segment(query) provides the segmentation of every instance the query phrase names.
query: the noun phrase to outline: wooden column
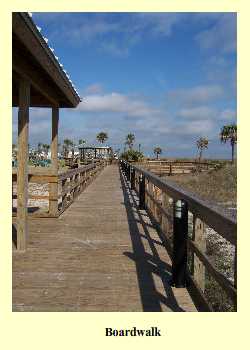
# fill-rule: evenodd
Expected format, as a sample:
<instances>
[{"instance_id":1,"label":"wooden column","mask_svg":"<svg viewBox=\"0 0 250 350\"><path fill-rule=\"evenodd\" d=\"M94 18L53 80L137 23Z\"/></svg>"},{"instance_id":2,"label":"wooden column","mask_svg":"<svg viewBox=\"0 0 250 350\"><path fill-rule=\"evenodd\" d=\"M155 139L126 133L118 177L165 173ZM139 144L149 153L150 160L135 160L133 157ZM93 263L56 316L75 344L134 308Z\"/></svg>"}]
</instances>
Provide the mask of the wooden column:
<instances>
[{"instance_id":1,"label":"wooden column","mask_svg":"<svg viewBox=\"0 0 250 350\"><path fill-rule=\"evenodd\" d=\"M28 191L28 141L29 119L30 91L30 83L25 80L21 80L19 84L19 101L18 124L18 157L17 180L17 192L18 196L17 201L17 249L23 252L26 248L28 231L27 222Z\"/></svg>"},{"instance_id":2,"label":"wooden column","mask_svg":"<svg viewBox=\"0 0 250 350\"><path fill-rule=\"evenodd\" d=\"M194 242L203 253L205 253L206 249L205 229L205 225L204 222L194 215L193 220L193 235L192 239ZM205 289L205 267L198 257L193 252L193 275L195 280L202 291L206 290Z\"/></svg>"},{"instance_id":3,"label":"wooden column","mask_svg":"<svg viewBox=\"0 0 250 350\"><path fill-rule=\"evenodd\" d=\"M52 110L52 130L51 151L51 167L55 175L58 175L58 132L59 112L59 108L57 107L53 107ZM54 183L50 183L49 186L49 194L51 198L49 201L49 213L54 216L58 215L58 182Z\"/></svg>"}]
</instances>

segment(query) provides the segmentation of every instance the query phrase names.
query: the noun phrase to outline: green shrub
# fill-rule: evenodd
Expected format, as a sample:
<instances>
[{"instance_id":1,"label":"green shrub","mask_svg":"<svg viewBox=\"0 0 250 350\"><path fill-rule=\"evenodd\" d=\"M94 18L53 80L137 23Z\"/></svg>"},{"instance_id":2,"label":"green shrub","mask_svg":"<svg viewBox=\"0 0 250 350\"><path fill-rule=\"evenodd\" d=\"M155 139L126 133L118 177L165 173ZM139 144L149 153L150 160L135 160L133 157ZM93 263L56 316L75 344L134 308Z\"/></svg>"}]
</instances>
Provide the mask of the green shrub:
<instances>
[{"instance_id":1,"label":"green shrub","mask_svg":"<svg viewBox=\"0 0 250 350\"><path fill-rule=\"evenodd\" d=\"M136 150L131 149L127 150L128 151L122 153L121 155L121 159L123 159L127 161L133 161L137 162L142 160L144 156L143 155L142 153Z\"/></svg>"}]
</instances>

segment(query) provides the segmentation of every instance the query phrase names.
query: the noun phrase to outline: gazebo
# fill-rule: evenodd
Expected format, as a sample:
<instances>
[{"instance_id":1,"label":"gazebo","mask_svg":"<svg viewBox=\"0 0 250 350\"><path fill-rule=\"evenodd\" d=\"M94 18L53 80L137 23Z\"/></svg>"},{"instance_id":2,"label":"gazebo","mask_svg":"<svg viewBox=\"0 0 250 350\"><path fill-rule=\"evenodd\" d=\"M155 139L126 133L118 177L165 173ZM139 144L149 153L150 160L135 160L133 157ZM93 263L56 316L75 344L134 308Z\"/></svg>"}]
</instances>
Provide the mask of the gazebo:
<instances>
[{"instance_id":1,"label":"gazebo","mask_svg":"<svg viewBox=\"0 0 250 350\"><path fill-rule=\"evenodd\" d=\"M109 146L102 146L89 145L85 146L79 146L80 158L80 160L81 162L85 160L88 153L91 153L94 159L99 158L105 158L111 155L112 151L112 148Z\"/></svg>"},{"instance_id":2,"label":"gazebo","mask_svg":"<svg viewBox=\"0 0 250 350\"><path fill-rule=\"evenodd\" d=\"M12 88L13 107L18 107L18 157L17 182L17 249L22 251L26 249L27 231L27 214L28 192L28 142L29 120L29 107L51 108L52 124L51 149L51 170L54 174L58 174L58 132L59 108L75 108L81 100L66 72L47 43L48 40L41 35L40 30L33 21L30 14L18 12L13 14L12 21ZM57 184L53 184L53 191L56 196L58 191ZM57 207L57 201L53 204Z\"/></svg>"}]
</instances>

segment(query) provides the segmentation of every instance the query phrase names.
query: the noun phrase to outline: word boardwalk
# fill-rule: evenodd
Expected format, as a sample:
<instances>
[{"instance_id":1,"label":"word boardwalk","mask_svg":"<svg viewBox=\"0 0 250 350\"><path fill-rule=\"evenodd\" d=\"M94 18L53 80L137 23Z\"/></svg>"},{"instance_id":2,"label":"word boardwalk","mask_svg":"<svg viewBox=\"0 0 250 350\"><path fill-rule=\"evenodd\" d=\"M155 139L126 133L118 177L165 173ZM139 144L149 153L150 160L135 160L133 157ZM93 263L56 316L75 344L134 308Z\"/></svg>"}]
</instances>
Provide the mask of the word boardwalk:
<instances>
[{"instance_id":1,"label":"word boardwalk","mask_svg":"<svg viewBox=\"0 0 250 350\"><path fill-rule=\"evenodd\" d=\"M133 329L121 329L119 330L110 328L106 328L106 336L161 336L161 330L158 329L158 327L152 327L149 329L138 329L135 327L131 328Z\"/></svg>"}]
</instances>

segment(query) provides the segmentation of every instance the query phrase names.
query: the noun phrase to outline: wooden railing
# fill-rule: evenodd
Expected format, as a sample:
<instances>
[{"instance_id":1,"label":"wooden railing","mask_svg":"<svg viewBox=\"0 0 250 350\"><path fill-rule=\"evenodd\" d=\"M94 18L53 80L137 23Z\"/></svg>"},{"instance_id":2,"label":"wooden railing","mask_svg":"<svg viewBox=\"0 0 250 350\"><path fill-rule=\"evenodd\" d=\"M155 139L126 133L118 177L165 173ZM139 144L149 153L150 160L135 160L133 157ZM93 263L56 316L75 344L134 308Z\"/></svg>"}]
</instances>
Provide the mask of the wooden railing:
<instances>
[{"instance_id":1,"label":"wooden railing","mask_svg":"<svg viewBox=\"0 0 250 350\"><path fill-rule=\"evenodd\" d=\"M152 218L166 245L172 258L172 272L173 276L172 285L178 287L186 286L187 285L191 286L199 303L201 304L204 311L213 311L213 307L206 296L206 281L212 277L224 292L227 298L231 301L233 310L236 310L237 288L237 252L236 248L237 244L237 220L229 213L211 205L187 192L175 185L171 184L139 166L133 165L121 160L120 166L127 179L131 184L131 190L135 190L138 194L139 198L139 208L146 209ZM226 277L222 271L218 269L206 252L206 228L211 228L234 247L234 259L232 268L234 271L234 276L233 281Z\"/></svg>"},{"instance_id":2,"label":"wooden railing","mask_svg":"<svg viewBox=\"0 0 250 350\"><path fill-rule=\"evenodd\" d=\"M35 193L31 190L28 196L28 200L42 201L43 199L47 203L46 208L41 209L40 205L29 206L28 214L34 217L57 217L71 205L75 199L94 179L98 174L107 164L107 162L102 160L98 162L56 174L49 168L29 168L28 184L45 185L46 189L45 194ZM17 170L15 167L12 172L12 186L14 187L17 180ZM13 190L12 198L13 200L17 199L17 193ZM13 216L16 216L16 207L13 205ZM35 192L39 192L39 190L35 190Z\"/></svg>"},{"instance_id":3,"label":"wooden railing","mask_svg":"<svg viewBox=\"0 0 250 350\"><path fill-rule=\"evenodd\" d=\"M61 202L59 206L59 215L67 208L71 205L74 200L93 180L102 169L106 166L107 162L103 160L98 162L67 171L67 172L63 173L58 176L58 181L61 185L61 189L60 196Z\"/></svg>"},{"instance_id":4,"label":"wooden railing","mask_svg":"<svg viewBox=\"0 0 250 350\"><path fill-rule=\"evenodd\" d=\"M215 166L216 165L205 162L185 161L175 161L153 160L148 160L146 161L141 163L140 165L145 169L159 176L163 176L168 175L168 176L178 174L187 174L198 170L199 171L206 171L214 168Z\"/></svg>"}]
</instances>

